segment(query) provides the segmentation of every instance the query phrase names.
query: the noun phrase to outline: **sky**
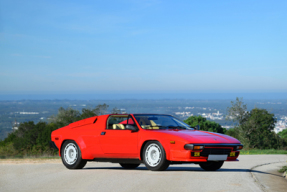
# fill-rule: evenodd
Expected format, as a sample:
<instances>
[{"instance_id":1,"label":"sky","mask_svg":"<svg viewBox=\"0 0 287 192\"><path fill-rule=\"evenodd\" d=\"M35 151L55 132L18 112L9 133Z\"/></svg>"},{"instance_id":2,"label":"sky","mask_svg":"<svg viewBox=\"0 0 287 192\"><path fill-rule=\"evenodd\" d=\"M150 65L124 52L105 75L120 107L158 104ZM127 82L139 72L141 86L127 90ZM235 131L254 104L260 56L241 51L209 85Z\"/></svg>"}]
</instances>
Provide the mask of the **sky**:
<instances>
[{"instance_id":1,"label":"sky","mask_svg":"<svg viewBox=\"0 0 287 192\"><path fill-rule=\"evenodd\" d=\"M182 1L138 0L107 1L87 0L56 0L24 0L0 0L0 96L7 95L51 94L58 95L81 94L128 94L133 93L142 94L219 93L269 93L287 93L287 0L248 0L234 1L222 0L218 1L210 0L201 1L193 0Z\"/></svg>"}]
</instances>

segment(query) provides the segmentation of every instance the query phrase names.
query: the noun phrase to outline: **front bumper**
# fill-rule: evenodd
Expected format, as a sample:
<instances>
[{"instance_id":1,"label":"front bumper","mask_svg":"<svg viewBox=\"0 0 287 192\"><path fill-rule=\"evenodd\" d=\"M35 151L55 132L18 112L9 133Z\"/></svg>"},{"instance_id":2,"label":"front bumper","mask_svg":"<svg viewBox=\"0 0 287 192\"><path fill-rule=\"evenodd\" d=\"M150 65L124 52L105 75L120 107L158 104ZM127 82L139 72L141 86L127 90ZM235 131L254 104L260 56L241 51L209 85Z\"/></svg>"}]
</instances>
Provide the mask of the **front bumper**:
<instances>
[{"instance_id":1,"label":"front bumper","mask_svg":"<svg viewBox=\"0 0 287 192\"><path fill-rule=\"evenodd\" d=\"M170 153L170 161L191 162L207 162L208 160L208 156L211 155L227 155L227 159L224 161L238 161L238 157L241 151L237 150L237 146L241 146L241 144L194 144L195 147L197 145L204 146L204 149L200 150L189 150L185 149L179 150L171 150Z\"/></svg>"},{"instance_id":2,"label":"front bumper","mask_svg":"<svg viewBox=\"0 0 287 192\"><path fill-rule=\"evenodd\" d=\"M59 150L58 148L53 141L49 141L49 144L50 148L56 149Z\"/></svg>"}]
</instances>

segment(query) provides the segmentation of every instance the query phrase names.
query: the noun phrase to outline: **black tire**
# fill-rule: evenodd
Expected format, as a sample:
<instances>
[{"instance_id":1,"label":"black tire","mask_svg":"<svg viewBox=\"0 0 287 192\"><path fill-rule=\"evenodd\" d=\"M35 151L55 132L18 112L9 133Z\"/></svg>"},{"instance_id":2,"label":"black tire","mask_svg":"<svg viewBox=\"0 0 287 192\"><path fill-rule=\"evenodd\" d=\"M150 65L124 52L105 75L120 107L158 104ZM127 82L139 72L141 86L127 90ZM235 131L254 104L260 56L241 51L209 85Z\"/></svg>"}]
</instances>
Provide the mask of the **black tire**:
<instances>
[{"instance_id":1,"label":"black tire","mask_svg":"<svg viewBox=\"0 0 287 192\"><path fill-rule=\"evenodd\" d=\"M221 168L224 162L225 161L210 161L212 162L199 163L200 167L205 170L208 171L215 171Z\"/></svg>"},{"instance_id":2,"label":"black tire","mask_svg":"<svg viewBox=\"0 0 287 192\"><path fill-rule=\"evenodd\" d=\"M133 169L137 168L140 164L130 164L122 163L118 163L125 169Z\"/></svg>"},{"instance_id":3,"label":"black tire","mask_svg":"<svg viewBox=\"0 0 287 192\"><path fill-rule=\"evenodd\" d=\"M82 159L81 151L76 142L75 142L71 140L68 140L64 142L61 148L61 156L63 164L69 169L81 169L86 165L87 161Z\"/></svg>"},{"instance_id":4,"label":"black tire","mask_svg":"<svg viewBox=\"0 0 287 192\"><path fill-rule=\"evenodd\" d=\"M166 154L164 149L161 144L157 141L150 141L145 144L142 154L143 160L143 161L146 166L149 170L156 171L162 171L166 170L169 166L170 162L167 160L166 159Z\"/></svg>"}]
</instances>

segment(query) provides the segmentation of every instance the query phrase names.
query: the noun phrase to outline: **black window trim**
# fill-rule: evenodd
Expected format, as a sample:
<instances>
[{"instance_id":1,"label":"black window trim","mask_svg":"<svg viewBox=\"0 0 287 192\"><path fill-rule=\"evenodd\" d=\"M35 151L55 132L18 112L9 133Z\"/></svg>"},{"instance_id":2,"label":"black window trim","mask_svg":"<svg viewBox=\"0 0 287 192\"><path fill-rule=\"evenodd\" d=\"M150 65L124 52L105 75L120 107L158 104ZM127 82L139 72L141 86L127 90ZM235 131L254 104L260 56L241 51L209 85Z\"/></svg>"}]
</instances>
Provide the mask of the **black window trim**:
<instances>
[{"instance_id":1,"label":"black window trim","mask_svg":"<svg viewBox=\"0 0 287 192\"><path fill-rule=\"evenodd\" d=\"M136 124L136 122L132 115L130 114L113 114L111 115L107 118L106 126L105 130L120 130L124 131L125 130L129 130L127 129L108 129L108 122L110 117L115 116L127 116L127 123L130 116L134 122L134 126L136 126L138 128Z\"/></svg>"}]
</instances>

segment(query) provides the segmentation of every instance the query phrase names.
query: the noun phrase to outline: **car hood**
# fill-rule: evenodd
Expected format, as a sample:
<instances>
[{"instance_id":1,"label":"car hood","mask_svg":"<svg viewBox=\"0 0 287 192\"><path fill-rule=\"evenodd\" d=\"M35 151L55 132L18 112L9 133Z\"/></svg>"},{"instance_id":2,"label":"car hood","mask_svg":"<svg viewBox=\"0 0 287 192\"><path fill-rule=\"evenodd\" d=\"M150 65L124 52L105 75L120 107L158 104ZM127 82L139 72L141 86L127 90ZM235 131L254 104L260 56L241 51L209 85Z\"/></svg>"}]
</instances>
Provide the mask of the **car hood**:
<instances>
[{"instance_id":1,"label":"car hood","mask_svg":"<svg viewBox=\"0 0 287 192\"><path fill-rule=\"evenodd\" d=\"M221 143L234 144L241 144L239 143L241 142L236 139L227 135L222 134L218 133L204 131L192 130L161 130L159 131L172 136L176 136L184 139L192 143L212 143L217 144Z\"/></svg>"}]
</instances>

